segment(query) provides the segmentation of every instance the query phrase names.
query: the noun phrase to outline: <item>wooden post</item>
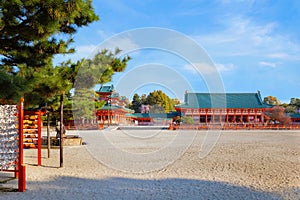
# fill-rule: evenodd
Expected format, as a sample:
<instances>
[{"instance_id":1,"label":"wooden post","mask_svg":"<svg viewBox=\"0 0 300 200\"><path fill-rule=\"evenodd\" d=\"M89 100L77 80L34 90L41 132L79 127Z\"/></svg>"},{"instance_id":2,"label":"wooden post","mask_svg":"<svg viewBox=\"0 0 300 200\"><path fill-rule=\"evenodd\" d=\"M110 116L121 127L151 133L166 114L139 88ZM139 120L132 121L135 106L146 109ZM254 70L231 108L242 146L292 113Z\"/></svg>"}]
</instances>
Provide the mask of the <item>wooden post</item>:
<instances>
[{"instance_id":1,"label":"wooden post","mask_svg":"<svg viewBox=\"0 0 300 200\"><path fill-rule=\"evenodd\" d=\"M42 140L41 135L41 111L39 111L38 114L38 166L42 165L41 164L41 138Z\"/></svg>"},{"instance_id":2,"label":"wooden post","mask_svg":"<svg viewBox=\"0 0 300 200\"><path fill-rule=\"evenodd\" d=\"M63 94L61 94L60 99L60 167L63 167L63 98L64 98Z\"/></svg>"},{"instance_id":3,"label":"wooden post","mask_svg":"<svg viewBox=\"0 0 300 200\"><path fill-rule=\"evenodd\" d=\"M50 144L51 146L50 142L51 144L50 133L50 114L51 113L47 112L47 144L48 158L50 158Z\"/></svg>"}]
</instances>

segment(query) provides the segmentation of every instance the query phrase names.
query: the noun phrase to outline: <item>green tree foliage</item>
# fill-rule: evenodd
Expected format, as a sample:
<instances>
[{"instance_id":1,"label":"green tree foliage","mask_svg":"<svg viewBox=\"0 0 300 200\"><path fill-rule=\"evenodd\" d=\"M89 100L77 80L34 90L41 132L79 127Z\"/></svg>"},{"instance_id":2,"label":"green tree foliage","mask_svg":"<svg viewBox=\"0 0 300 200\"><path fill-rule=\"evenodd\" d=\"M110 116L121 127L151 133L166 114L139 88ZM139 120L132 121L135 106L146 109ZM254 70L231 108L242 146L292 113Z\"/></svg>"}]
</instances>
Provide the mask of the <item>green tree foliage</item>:
<instances>
[{"instance_id":1,"label":"green tree foliage","mask_svg":"<svg viewBox=\"0 0 300 200\"><path fill-rule=\"evenodd\" d=\"M296 109L296 113L298 111L299 113L300 109L300 99L298 98L291 98L290 105L290 106L294 106Z\"/></svg>"},{"instance_id":2,"label":"green tree foliage","mask_svg":"<svg viewBox=\"0 0 300 200\"><path fill-rule=\"evenodd\" d=\"M103 106L104 106L104 102L100 102L94 93L93 88L98 84L103 84L111 81L113 74L117 72L122 72L126 67L127 63L130 59L130 57L126 56L122 58L117 57L121 51L118 48L115 52L111 52L107 50L103 50L95 55L92 59L86 59L81 61L80 66L76 74L76 78L74 84L75 94L73 98L73 112L76 120L82 120L83 124L85 119L89 120L95 118L95 111Z\"/></svg>"},{"instance_id":3,"label":"green tree foliage","mask_svg":"<svg viewBox=\"0 0 300 200\"><path fill-rule=\"evenodd\" d=\"M43 105L51 103L54 96L62 94L68 94L70 90L73 86L74 78L76 75L78 68L78 64L74 64L69 61L54 68L52 66L48 66L31 71L31 77L32 77L27 85L29 85L31 89L29 92L24 94L27 105L31 107L34 105ZM49 103L48 98L50 101Z\"/></svg>"},{"instance_id":4,"label":"green tree foliage","mask_svg":"<svg viewBox=\"0 0 300 200\"><path fill-rule=\"evenodd\" d=\"M74 52L74 49L69 49L68 47L71 42L73 42L72 36L81 26L86 26L92 22L98 20L98 16L94 12L91 0L29 0L25 1L15 0L4 1L0 1L0 44L1 42L0 53L2 55L1 62L1 66L9 66L11 71L15 70L11 67L19 67L20 63L26 67L42 67L50 62L55 54L62 54Z\"/></svg>"},{"instance_id":5,"label":"green tree foliage","mask_svg":"<svg viewBox=\"0 0 300 200\"><path fill-rule=\"evenodd\" d=\"M11 104L17 102L22 94L27 91L30 89L26 86L27 81L23 78L18 75L15 76L5 71L0 69L0 104Z\"/></svg>"},{"instance_id":6,"label":"green tree foliage","mask_svg":"<svg viewBox=\"0 0 300 200\"><path fill-rule=\"evenodd\" d=\"M173 100L168 97L165 93L160 90L153 90L155 91L151 92L147 95L143 94L141 97L137 94L134 95L133 100L130 107L131 109L135 110L136 113L140 113L140 108L142 104L146 105L150 105L150 113L167 113L171 112L175 110Z\"/></svg>"},{"instance_id":7,"label":"green tree foliage","mask_svg":"<svg viewBox=\"0 0 300 200\"><path fill-rule=\"evenodd\" d=\"M291 98L290 103L290 104L299 106L300 108L300 99L298 98Z\"/></svg>"},{"instance_id":8,"label":"green tree foliage","mask_svg":"<svg viewBox=\"0 0 300 200\"><path fill-rule=\"evenodd\" d=\"M89 25L90 23L99 19L93 9L91 0L40 0L28 1L13 0L9 1L0 1L0 70L3 76L0 76L0 82L3 83L10 80L12 86L9 91L5 90L0 90L0 98L8 98L17 99L21 96L25 96L26 102L32 101L31 104L41 101L41 99L49 98L58 93L65 93L74 80L74 77L68 77L75 75L69 71L75 71L70 67L70 63L53 68L52 60L55 54L60 54L71 53L75 50L69 48L69 44L73 41L72 37L78 28ZM14 94L13 96L8 94Z\"/></svg>"},{"instance_id":9,"label":"green tree foliage","mask_svg":"<svg viewBox=\"0 0 300 200\"><path fill-rule=\"evenodd\" d=\"M86 89L84 90L77 90L76 94L73 98L73 103L74 101L73 107L73 111L76 119L80 119L82 120L89 119L94 119L96 110L95 103L94 91L91 89Z\"/></svg>"},{"instance_id":10,"label":"green tree foliage","mask_svg":"<svg viewBox=\"0 0 300 200\"><path fill-rule=\"evenodd\" d=\"M190 125L194 124L194 119L192 117L188 116L185 116L181 118L181 122L184 124Z\"/></svg>"},{"instance_id":11,"label":"green tree foliage","mask_svg":"<svg viewBox=\"0 0 300 200\"><path fill-rule=\"evenodd\" d=\"M174 108L174 104L172 100L164 93L160 90L156 91L156 90L150 93L149 94L146 99L146 104L148 104L153 107L155 105L159 106L164 108L165 112L168 113L175 110ZM151 112L151 108L150 106L150 110Z\"/></svg>"},{"instance_id":12,"label":"green tree foliage","mask_svg":"<svg viewBox=\"0 0 300 200\"><path fill-rule=\"evenodd\" d=\"M276 105L280 105L280 102L276 97L272 96L268 96L264 98L263 102L267 104Z\"/></svg>"},{"instance_id":13,"label":"green tree foliage","mask_svg":"<svg viewBox=\"0 0 300 200\"><path fill-rule=\"evenodd\" d=\"M136 94L138 93L134 94L132 102L130 106L130 109L134 110L136 114L137 113L140 113L141 101L141 100L138 94Z\"/></svg>"},{"instance_id":14,"label":"green tree foliage","mask_svg":"<svg viewBox=\"0 0 300 200\"><path fill-rule=\"evenodd\" d=\"M77 72L81 62L73 63L71 61L67 61L58 66L54 67L50 66L46 66L42 68L32 69L34 68L29 68L26 72L30 71L29 75L23 75L28 77L30 74L31 78L27 85L30 86L31 90L23 94L25 97L25 106L31 108L35 107L40 108L42 107L47 109L52 122L60 118L60 102L61 94L64 98L63 104L64 110L64 119L72 119L72 104L70 99L71 95L70 90L73 86Z\"/></svg>"},{"instance_id":15,"label":"green tree foliage","mask_svg":"<svg viewBox=\"0 0 300 200\"><path fill-rule=\"evenodd\" d=\"M49 113L52 124L53 125L55 125L55 121L59 119L60 117L60 96L57 95L47 99L47 103L44 105L43 105L47 110ZM72 100L71 95L70 93L66 93L64 96L64 100L63 104L64 110L64 119L68 120L72 120L73 119L72 106Z\"/></svg>"},{"instance_id":16,"label":"green tree foliage","mask_svg":"<svg viewBox=\"0 0 300 200\"><path fill-rule=\"evenodd\" d=\"M164 107L160 106L161 105L153 104L155 105L151 105L150 108L150 112L148 113L165 113L165 111Z\"/></svg>"},{"instance_id":17,"label":"green tree foliage","mask_svg":"<svg viewBox=\"0 0 300 200\"><path fill-rule=\"evenodd\" d=\"M142 94L140 98L142 100L140 100L142 105L143 103L144 105L148 103L146 102L147 100L147 95L146 94Z\"/></svg>"},{"instance_id":18,"label":"green tree foliage","mask_svg":"<svg viewBox=\"0 0 300 200\"><path fill-rule=\"evenodd\" d=\"M292 105L288 104L283 104L285 105L281 105L285 108L285 112L288 113L297 113L298 109L297 106Z\"/></svg>"},{"instance_id":19,"label":"green tree foliage","mask_svg":"<svg viewBox=\"0 0 300 200\"><path fill-rule=\"evenodd\" d=\"M103 84L111 81L112 77L115 72L121 72L125 70L127 63L131 58L128 55L122 58L118 58L121 51L122 50L116 49L114 53L105 49L98 53L91 59L84 59L80 64L79 70L78 70L75 82L75 89L84 89L88 88L89 89L93 87L97 84Z\"/></svg>"},{"instance_id":20,"label":"green tree foliage","mask_svg":"<svg viewBox=\"0 0 300 200\"><path fill-rule=\"evenodd\" d=\"M300 99L298 98L291 98L289 105L288 103L281 104L281 107L282 105L285 109L285 112L288 113L298 113L300 110Z\"/></svg>"}]
</instances>

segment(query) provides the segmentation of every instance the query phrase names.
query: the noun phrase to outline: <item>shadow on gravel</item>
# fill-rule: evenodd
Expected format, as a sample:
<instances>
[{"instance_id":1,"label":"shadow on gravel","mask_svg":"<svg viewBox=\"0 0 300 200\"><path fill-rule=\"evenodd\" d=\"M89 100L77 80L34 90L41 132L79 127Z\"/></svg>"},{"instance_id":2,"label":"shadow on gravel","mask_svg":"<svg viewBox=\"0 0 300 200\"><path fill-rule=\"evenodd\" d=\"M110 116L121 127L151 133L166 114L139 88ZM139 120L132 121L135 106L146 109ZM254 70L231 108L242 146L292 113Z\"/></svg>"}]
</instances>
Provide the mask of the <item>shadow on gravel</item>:
<instances>
[{"instance_id":1,"label":"shadow on gravel","mask_svg":"<svg viewBox=\"0 0 300 200\"><path fill-rule=\"evenodd\" d=\"M250 188L238 186L222 182L175 178L150 180L141 179L121 178L97 179L88 179L62 176L47 182L27 182L27 186L28 190L24 193L12 192L0 192L0 199L45 199L126 199L268 199L285 199L277 194L260 191ZM288 199L293 199L293 196L289 196Z\"/></svg>"}]
</instances>

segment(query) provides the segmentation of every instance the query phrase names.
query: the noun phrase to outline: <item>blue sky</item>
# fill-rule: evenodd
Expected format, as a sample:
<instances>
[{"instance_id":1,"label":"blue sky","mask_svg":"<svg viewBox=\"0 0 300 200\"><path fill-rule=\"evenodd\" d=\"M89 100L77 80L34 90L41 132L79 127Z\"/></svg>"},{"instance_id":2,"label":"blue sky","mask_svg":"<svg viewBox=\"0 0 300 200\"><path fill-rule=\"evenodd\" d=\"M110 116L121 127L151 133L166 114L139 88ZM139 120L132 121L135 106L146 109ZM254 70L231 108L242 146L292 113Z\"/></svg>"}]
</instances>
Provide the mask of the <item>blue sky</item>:
<instances>
[{"instance_id":1,"label":"blue sky","mask_svg":"<svg viewBox=\"0 0 300 200\"><path fill-rule=\"evenodd\" d=\"M158 27L175 31L188 37L202 47L214 64L220 75L225 92L255 92L260 89L262 97L271 95L276 97L282 102L288 102L291 97L300 98L299 90L300 86L300 1L292 0L271 1L259 0L217 0L205 1L199 0L167 1L147 0L140 1L136 0L127 1L115 0L94 0L93 4L96 12L100 17L100 21L94 23L87 27L80 29L74 37L76 52L71 58L76 59L87 57L102 43L115 35L129 30L140 29L147 27ZM123 95L132 96L134 92L142 93L156 89L162 89L172 96L182 99L185 89L196 92L205 92L210 91L205 78L205 68L201 68L200 75L195 68L196 63L192 63L175 54L158 49L137 49L129 54L133 57L124 73L114 76L113 82ZM130 41L120 41L119 44L130 46L136 45ZM136 87L132 88L128 91L124 91L125 85L130 86L136 83ZM135 81L134 76L146 80L145 83ZM57 61L62 61L69 57L57 57ZM153 76L150 72L146 69L153 69ZM145 38L151 41L151 37Z\"/></svg>"}]
</instances>

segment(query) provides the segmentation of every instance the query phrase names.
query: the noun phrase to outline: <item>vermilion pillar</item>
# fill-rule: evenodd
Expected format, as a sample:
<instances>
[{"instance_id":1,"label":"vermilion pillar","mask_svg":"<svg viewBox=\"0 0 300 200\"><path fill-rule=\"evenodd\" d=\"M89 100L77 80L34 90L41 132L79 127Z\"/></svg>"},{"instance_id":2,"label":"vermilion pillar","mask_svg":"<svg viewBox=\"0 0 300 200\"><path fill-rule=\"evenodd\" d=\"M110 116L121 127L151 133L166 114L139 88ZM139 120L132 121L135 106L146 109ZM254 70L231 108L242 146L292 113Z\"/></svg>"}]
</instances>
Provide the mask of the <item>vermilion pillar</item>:
<instances>
[{"instance_id":1,"label":"vermilion pillar","mask_svg":"<svg viewBox=\"0 0 300 200\"><path fill-rule=\"evenodd\" d=\"M23 163L23 156L24 158L23 149L23 136L24 138L23 131L23 122L24 114L23 110L24 106L24 100L25 99L21 98L19 104L19 155L18 170L18 174L15 175L18 176L18 191L20 192L24 192L26 189L26 168Z\"/></svg>"}]
</instances>

